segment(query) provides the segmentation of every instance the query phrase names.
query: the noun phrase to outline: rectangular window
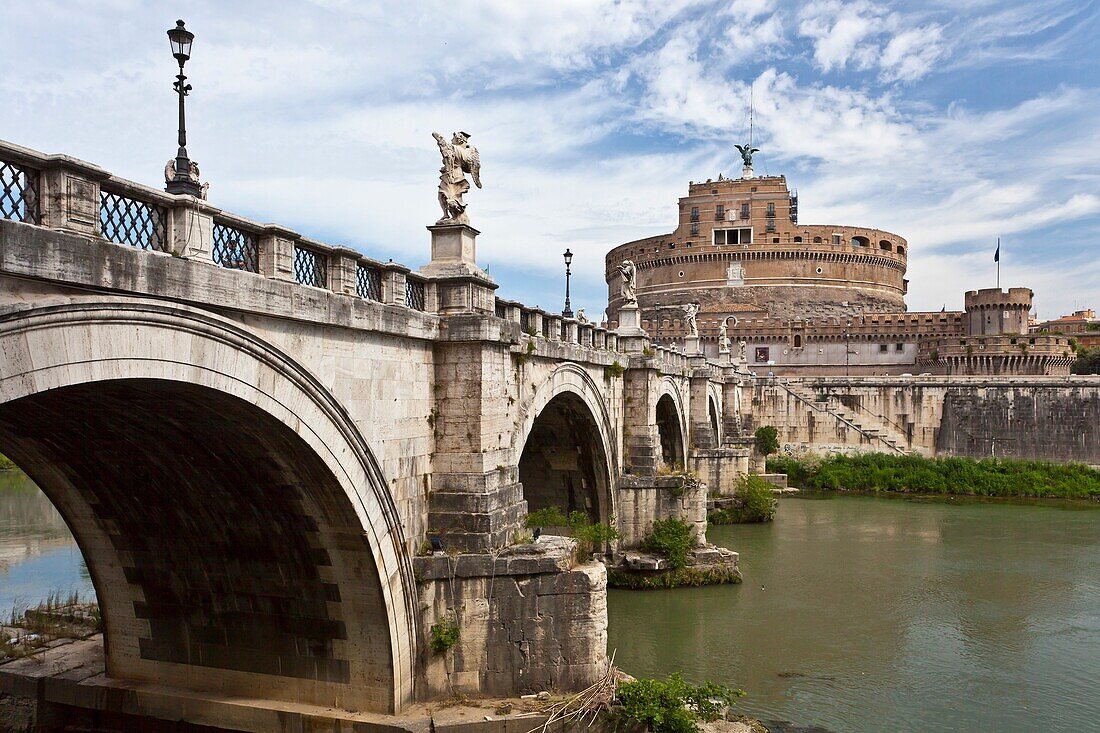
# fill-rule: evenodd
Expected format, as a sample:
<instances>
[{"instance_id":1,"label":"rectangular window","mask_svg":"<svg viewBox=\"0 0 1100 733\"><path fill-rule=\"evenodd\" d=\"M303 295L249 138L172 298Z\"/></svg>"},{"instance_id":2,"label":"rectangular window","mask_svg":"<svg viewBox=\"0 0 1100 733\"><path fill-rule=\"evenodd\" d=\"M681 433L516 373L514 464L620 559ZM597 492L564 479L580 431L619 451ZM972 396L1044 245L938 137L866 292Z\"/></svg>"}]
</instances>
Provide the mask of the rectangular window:
<instances>
[{"instance_id":1,"label":"rectangular window","mask_svg":"<svg viewBox=\"0 0 1100 733\"><path fill-rule=\"evenodd\" d=\"M755 362L760 363L767 363L770 359L770 351L769 347L756 347L754 355L755 357Z\"/></svg>"},{"instance_id":2,"label":"rectangular window","mask_svg":"<svg viewBox=\"0 0 1100 733\"><path fill-rule=\"evenodd\" d=\"M776 228L775 219L773 218L768 218L766 221L766 232L775 232Z\"/></svg>"},{"instance_id":3,"label":"rectangular window","mask_svg":"<svg viewBox=\"0 0 1100 733\"><path fill-rule=\"evenodd\" d=\"M740 218L746 220L750 218L750 210L749 203L742 203L741 206Z\"/></svg>"},{"instance_id":4,"label":"rectangular window","mask_svg":"<svg viewBox=\"0 0 1100 733\"><path fill-rule=\"evenodd\" d=\"M691 212L691 222L695 222L699 221L699 207L692 207Z\"/></svg>"},{"instance_id":5,"label":"rectangular window","mask_svg":"<svg viewBox=\"0 0 1100 733\"><path fill-rule=\"evenodd\" d=\"M715 217L715 221L720 221L724 220L725 214L724 205L719 204L716 208Z\"/></svg>"},{"instance_id":6,"label":"rectangular window","mask_svg":"<svg viewBox=\"0 0 1100 733\"><path fill-rule=\"evenodd\" d=\"M699 234L699 226L697 222L694 222L691 224L690 235L695 236Z\"/></svg>"},{"instance_id":7,"label":"rectangular window","mask_svg":"<svg viewBox=\"0 0 1100 733\"><path fill-rule=\"evenodd\" d=\"M740 228L738 229L717 229L713 231L713 240L715 245L725 245L748 244L752 243L752 228Z\"/></svg>"},{"instance_id":8,"label":"rectangular window","mask_svg":"<svg viewBox=\"0 0 1100 733\"><path fill-rule=\"evenodd\" d=\"M888 351L888 345L886 344L880 344L879 347L879 351L880 353L884 353Z\"/></svg>"},{"instance_id":9,"label":"rectangular window","mask_svg":"<svg viewBox=\"0 0 1100 733\"><path fill-rule=\"evenodd\" d=\"M895 345L895 351L900 352L904 351L904 344L902 343L898 343L896 344Z\"/></svg>"},{"instance_id":10,"label":"rectangular window","mask_svg":"<svg viewBox=\"0 0 1100 733\"><path fill-rule=\"evenodd\" d=\"M841 245L842 241L842 236L839 234L832 234L832 245Z\"/></svg>"},{"instance_id":11,"label":"rectangular window","mask_svg":"<svg viewBox=\"0 0 1100 733\"><path fill-rule=\"evenodd\" d=\"M775 217L775 206L774 202L769 202L767 205L767 217Z\"/></svg>"}]
</instances>

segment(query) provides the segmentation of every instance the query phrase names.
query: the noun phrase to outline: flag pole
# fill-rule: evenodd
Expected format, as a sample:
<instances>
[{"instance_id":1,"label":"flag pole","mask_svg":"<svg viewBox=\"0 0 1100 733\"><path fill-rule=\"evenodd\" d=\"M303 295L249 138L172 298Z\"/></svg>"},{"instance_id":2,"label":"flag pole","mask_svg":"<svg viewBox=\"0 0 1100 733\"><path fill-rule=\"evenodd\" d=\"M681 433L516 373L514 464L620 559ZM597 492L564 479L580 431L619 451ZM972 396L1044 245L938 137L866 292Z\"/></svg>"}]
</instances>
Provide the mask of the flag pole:
<instances>
[{"instance_id":1,"label":"flag pole","mask_svg":"<svg viewBox=\"0 0 1100 733\"><path fill-rule=\"evenodd\" d=\"M997 241L997 289L1000 290L1000 259L999 255L1000 249L1000 239L998 236Z\"/></svg>"}]
</instances>

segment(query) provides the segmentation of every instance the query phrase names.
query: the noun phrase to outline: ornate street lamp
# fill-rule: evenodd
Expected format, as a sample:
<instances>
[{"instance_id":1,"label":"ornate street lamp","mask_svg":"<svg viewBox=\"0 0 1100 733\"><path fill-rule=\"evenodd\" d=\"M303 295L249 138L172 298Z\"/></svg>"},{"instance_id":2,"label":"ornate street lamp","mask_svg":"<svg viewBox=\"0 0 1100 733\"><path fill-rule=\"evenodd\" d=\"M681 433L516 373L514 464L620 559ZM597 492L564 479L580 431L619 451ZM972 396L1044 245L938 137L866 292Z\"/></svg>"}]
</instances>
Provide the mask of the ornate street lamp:
<instances>
[{"instance_id":1,"label":"ornate street lamp","mask_svg":"<svg viewBox=\"0 0 1100 733\"><path fill-rule=\"evenodd\" d=\"M561 315L565 318L572 318L574 314L571 308L570 299L570 282L571 272L570 268L573 257L571 251L567 248L563 255L566 268L566 279L565 302L564 308Z\"/></svg>"},{"instance_id":2,"label":"ornate street lamp","mask_svg":"<svg viewBox=\"0 0 1100 733\"><path fill-rule=\"evenodd\" d=\"M183 20L177 20L175 27L167 31L173 55L179 65L179 72L173 85L179 97L179 113L178 150L174 162L174 176L169 179L166 173L166 190L170 193L181 193L201 197L202 191L197 174L192 176L192 166L186 148L185 99L192 87L186 81L184 66L190 57L194 34L187 30Z\"/></svg>"}]
</instances>

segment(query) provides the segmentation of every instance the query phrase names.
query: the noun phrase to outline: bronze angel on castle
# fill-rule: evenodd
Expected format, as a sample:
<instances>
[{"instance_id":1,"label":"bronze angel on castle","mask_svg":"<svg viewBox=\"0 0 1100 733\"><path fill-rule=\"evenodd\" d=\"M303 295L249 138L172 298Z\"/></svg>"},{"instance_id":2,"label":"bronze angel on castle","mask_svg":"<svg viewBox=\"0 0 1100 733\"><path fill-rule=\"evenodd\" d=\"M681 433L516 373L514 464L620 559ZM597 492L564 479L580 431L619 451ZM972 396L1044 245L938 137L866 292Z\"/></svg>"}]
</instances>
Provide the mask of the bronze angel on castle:
<instances>
[{"instance_id":1,"label":"bronze angel on castle","mask_svg":"<svg viewBox=\"0 0 1100 733\"><path fill-rule=\"evenodd\" d=\"M436 224L469 224L469 219L466 213L467 206L462 197L470 190L470 184L465 177L468 172L478 189L483 187L480 178L480 160L478 150L469 143L470 135L465 132L453 133L451 141L447 142L441 134L432 132L438 145L443 159L438 192L438 200L444 215Z\"/></svg>"},{"instance_id":2,"label":"bronze angel on castle","mask_svg":"<svg viewBox=\"0 0 1100 733\"><path fill-rule=\"evenodd\" d=\"M742 158L744 166L748 168L752 168L752 157L753 153L758 152L759 148L752 147L751 143L743 146L735 143L735 146L739 152Z\"/></svg>"}]
</instances>

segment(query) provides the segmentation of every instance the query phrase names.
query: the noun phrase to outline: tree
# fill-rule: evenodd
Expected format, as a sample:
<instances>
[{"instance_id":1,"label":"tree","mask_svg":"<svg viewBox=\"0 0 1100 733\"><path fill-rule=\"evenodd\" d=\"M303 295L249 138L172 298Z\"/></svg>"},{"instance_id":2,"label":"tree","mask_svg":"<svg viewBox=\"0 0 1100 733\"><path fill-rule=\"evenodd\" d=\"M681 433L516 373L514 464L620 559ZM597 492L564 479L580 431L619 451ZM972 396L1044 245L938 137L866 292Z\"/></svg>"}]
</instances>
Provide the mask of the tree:
<instances>
[{"instance_id":1,"label":"tree","mask_svg":"<svg viewBox=\"0 0 1100 733\"><path fill-rule=\"evenodd\" d=\"M1071 370L1073 374L1100 374L1100 347L1089 348L1079 347L1077 351L1077 359L1072 366Z\"/></svg>"},{"instance_id":2,"label":"tree","mask_svg":"<svg viewBox=\"0 0 1100 733\"><path fill-rule=\"evenodd\" d=\"M765 457L779 452L779 445L777 429L773 426L760 426L755 432L755 442L757 450Z\"/></svg>"}]
</instances>

